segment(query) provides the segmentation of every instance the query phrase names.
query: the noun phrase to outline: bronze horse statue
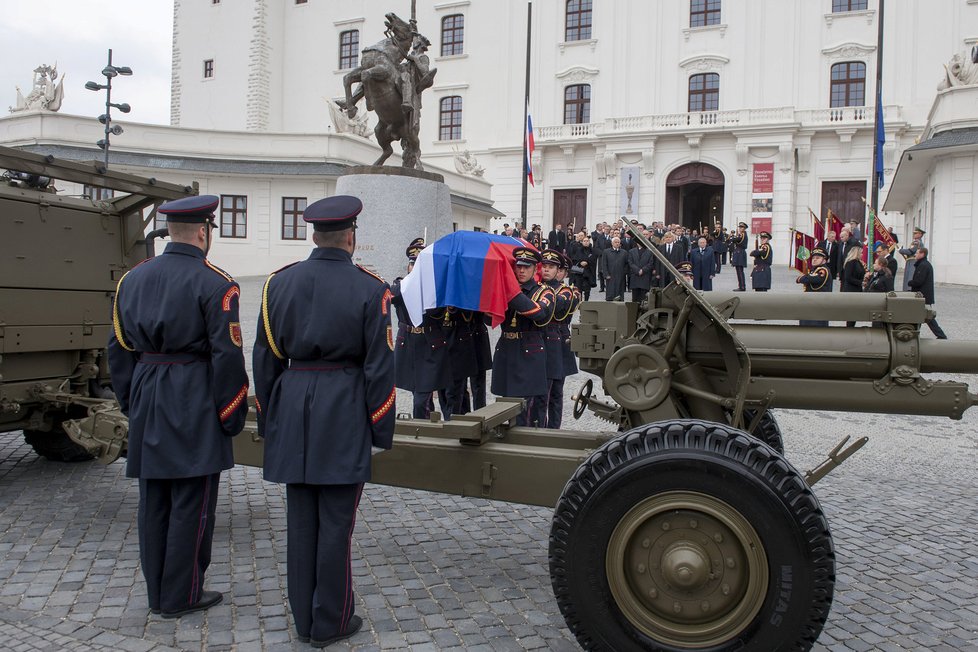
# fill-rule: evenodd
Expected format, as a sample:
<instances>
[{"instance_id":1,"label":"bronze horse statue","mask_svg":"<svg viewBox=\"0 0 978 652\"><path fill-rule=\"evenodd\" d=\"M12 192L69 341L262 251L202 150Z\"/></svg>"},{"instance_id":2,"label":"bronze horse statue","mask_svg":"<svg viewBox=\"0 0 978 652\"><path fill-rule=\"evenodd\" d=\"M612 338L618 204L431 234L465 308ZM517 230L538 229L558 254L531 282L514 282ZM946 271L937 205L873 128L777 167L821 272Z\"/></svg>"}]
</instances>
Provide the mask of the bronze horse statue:
<instances>
[{"instance_id":1,"label":"bronze horse statue","mask_svg":"<svg viewBox=\"0 0 978 652\"><path fill-rule=\"evenodd\" d=\"M356 103L362 98L366 98L366 109L377 113L378 121L374 131L376 139L383 151L373 165L381 165L394 153L390 143L398 139L402 144L402 166L420 169L420 140L418 134L421 91L430 86L435 72L427 70L427 57L423 54L428 40L417 33L415 21L405 22L393 13L387 13L385 22L387 38L373 45L363 49L359 67L346 74L343 81L346 99L336 102L352 119L357 113ZM355 93L351 87L358 81L360 85Z\"/></svg>"}]
</instances>

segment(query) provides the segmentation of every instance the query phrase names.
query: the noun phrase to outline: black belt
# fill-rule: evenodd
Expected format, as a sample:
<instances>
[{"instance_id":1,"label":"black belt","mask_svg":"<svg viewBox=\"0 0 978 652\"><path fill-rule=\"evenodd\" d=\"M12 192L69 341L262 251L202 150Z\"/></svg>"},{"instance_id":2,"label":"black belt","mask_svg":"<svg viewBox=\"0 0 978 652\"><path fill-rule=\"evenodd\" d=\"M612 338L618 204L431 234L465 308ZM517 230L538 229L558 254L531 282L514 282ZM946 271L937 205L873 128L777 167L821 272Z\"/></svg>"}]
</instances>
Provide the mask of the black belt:
<instances>
[{"instance_id":1,"label":"black belt","mask_svg":"<svg viewBox=\"0 0 978 652\"><path fill-rule=\"evenodd\" d=\"M140 354L140 361L147 364L186 364L194 362L207 360L209 356L191 353L151 353L145 352Z\"/></svg>"},{"instance_id":2,"label":"black belt","mask_svg":"<svg viewBox=\"0 0 978 652\"><path fill-rule=\"evenodd\" d=\"M324 360L325 359L315 360L293 360L290 360L289 370L296 370L319 371L330 371L354 368L357 366L348 362Z\"/></svg>"}]
</instances>

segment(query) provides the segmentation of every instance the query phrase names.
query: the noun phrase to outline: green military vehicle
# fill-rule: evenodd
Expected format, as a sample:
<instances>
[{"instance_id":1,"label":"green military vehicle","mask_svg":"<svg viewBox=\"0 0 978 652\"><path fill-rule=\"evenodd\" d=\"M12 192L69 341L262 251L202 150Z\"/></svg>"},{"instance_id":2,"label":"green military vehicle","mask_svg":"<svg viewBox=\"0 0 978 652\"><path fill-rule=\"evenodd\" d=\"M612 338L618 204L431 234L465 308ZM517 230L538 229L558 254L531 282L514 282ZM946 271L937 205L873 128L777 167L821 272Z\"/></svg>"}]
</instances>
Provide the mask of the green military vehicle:
<instances>
[{"instance_id":1,"label":"green military vehicle","mask_svg":"<svg viewBox=\"0 0 978 652\"><path fill-rule=\"evenodd\" d=\"M197 189L106 170L102 164L71 162L0 146L0 170L5 170L0 181L0 432L23 430L26 440L38 454L53 460L74 461L97 458L105 462L115 461L125 450L127 425L111 394L105 351L112 327L111 312L116 283L127 270L152 254L152 243L143 235L158 206L165 201L195 194ZM56 185L61 181L114 191L115 197L103 200L57 193Z\"/></svg>"}]
</instances>

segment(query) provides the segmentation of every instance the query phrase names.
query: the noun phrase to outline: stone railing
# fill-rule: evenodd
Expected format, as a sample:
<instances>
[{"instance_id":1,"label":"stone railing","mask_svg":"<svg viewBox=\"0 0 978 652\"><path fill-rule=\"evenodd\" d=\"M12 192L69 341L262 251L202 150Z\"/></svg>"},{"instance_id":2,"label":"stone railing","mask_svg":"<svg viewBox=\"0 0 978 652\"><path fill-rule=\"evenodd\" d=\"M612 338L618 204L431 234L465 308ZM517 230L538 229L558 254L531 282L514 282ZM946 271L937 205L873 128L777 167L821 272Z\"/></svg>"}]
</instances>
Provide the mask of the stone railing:
<instances>
[{"instance_id":1,"label":"stone railing","mask_svg":"<svg viewBox=\"0 0 978 652\"><path fill-rule=\"evenodd\" d=\"M620 117L610 118L597 123L544 126L535 129L536 142L549 142L592 138L619 134L669 132L675 131L726 130L749 127L796 125L800 127L834 127L871 125L874 120L874 107L855 107L804 109L791 107L762 108ZM899 106L884 106L884 121L899 120Z\"/></svg>"}]
</instances>

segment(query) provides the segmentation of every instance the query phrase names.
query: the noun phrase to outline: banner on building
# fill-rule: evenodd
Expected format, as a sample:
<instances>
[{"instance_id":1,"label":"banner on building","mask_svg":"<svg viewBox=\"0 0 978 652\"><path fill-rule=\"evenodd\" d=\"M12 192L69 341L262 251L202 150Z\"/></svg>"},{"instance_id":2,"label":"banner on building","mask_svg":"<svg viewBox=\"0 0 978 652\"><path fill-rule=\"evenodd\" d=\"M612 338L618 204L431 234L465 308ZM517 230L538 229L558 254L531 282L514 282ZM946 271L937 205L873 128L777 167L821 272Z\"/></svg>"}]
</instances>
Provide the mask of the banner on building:
<instances>
[{"instance_id":1,"label":"banner on building","mask_svg":"<svg viewBox=\"0 0 978 652\"><path fill-rule=\"evenodd\" d=\"M633 167L624 167L620 169L621 188L620 195L620 210L619 214L629 219L637 219L639 212L639 187L641 175L638 165Z\"/></svg>"},{"instance_id":2,"label":"banner on building","mask_svg":"<svg viewBox=\"0 0 978 652\"><path fill-rule=\"evenodd\" d=\"M770 231L772 227L773 207L774 163L754 163L753 168L752 199L751 214L751 231L756 234L762 231Z\"/></svg>"}]
</instances>

